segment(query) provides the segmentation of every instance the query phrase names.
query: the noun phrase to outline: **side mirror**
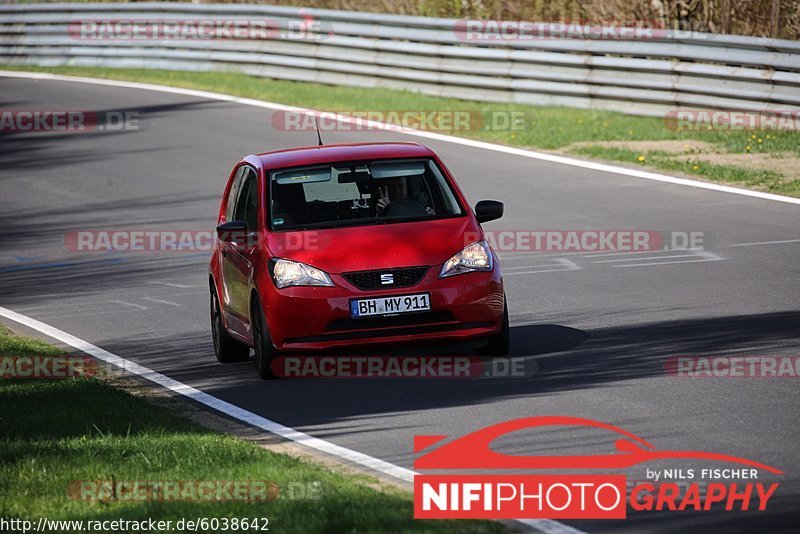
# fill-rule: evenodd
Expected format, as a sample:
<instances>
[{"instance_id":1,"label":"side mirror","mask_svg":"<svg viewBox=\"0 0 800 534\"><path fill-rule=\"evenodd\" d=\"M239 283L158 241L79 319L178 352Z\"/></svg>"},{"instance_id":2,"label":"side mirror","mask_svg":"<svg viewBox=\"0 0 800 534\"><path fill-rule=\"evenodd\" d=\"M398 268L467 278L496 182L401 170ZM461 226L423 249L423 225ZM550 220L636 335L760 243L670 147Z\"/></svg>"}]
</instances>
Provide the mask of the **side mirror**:
<instances>
[{"instance_id":1,"label":"side mirror","mask_svg":"<svg viewBox=\"0 0 800 534\"><path fill-rule=\"evenodd\" d=\"M482 223L498 219L502 217L504 212L504 206L502 202L491 200L480 200L475 207L475 214L479 223Z\"/></svg>"},{"instance_id":2,"label":"side mirror","mask_svg":"<svg viewBox=\"0 0 800 534\"><path fill-rule=\"evenodd\" d=\"M231 221L218 225L216 228L217 236L221 241L232 242L243 241L247 233L247 228L245 222L241 221Z\"/></svg>"}]
</instances>

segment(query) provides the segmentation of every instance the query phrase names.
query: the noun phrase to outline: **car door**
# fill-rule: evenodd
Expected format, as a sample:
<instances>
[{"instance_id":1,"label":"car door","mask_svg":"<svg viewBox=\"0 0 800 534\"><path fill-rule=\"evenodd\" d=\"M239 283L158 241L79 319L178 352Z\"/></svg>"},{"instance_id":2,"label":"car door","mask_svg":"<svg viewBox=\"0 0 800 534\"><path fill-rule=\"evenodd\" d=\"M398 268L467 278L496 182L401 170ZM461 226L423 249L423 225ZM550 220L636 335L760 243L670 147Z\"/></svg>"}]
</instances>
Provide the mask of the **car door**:
<instances>
[{"instance_id":1,"label":"car door","mask_svg":"<svg viewBox=\"0 0 800 534\"><path fill-rule=\"evenodd\" d=\"M238 333L243 334L245 330L241 323L241 319L234 311L233 289L235 285L236 271L234 267L232 253L235 247L233 243L226 240L219 240L218 244L220 251L220 265L222 292L221 299L224 304L223 308L226 322L230 328ZM235 221L234 214L241 188L242 179L247 167L243 165L236 170L227 198L225 216L224 222Z\"/></svg>"},{"instance_id":2,"label":"car door","mask_svg":"<svg viewBox=\"0 0 800 534\"><path fill-rule=\"evenodd\" d=\"M232 240L224 244L223 263L223 277L227 286L228 298L228 309L241 324L242 329L249 335L249 293L250 283L253 278L256 249L258 201L258 187L256 170L246 164L242 169L242 175L231 220L245 222L247 230L244 236L232 236Z\"/></svg>"}]
</instances>

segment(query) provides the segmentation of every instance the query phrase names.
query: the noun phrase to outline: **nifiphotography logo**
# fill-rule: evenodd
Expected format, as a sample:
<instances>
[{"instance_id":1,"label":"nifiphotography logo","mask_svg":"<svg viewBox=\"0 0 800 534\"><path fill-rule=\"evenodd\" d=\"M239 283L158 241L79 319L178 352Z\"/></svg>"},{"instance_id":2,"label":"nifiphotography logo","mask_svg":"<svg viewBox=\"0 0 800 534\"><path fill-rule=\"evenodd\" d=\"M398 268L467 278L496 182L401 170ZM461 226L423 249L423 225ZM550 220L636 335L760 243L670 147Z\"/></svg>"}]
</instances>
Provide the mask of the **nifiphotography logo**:
<instances>
[{"instance_id":1,"label":"nifiphotography logo","mask_svg":"<svg viewBox=\"0 0 800 534\"><path fill-rule=\"evenodd\" d=\"M635 511L709 511L714 506L727 510L764 510L780 484L758 481L760 470L780 476L782 471L756 461L714 452L676 450L660 451L647 441L616 426L588 419L564 416L543 416L522 418L490 426L437 446L447 435L414 436L415 453L425 452L413 462L416 470L463 470L478 471L507 470L605 470L614 472L651 461L682 460L714 462L714 466L700 469L675 469L647 470L647 478L660 483L638 482L628 490L625 474L417 474L414 478L414 518L422 519L625 519L628 505ZM608 454L586 455L509 455L493 451L492 442L509 433L527 429L559 426L586 427L609 431L609 438L617 450ZM697 474L697 481L679 484L663 480L677 478L693 480ZM707 483L699 479L727 480ZM718 462L735 465L720 468Z\"/></svg>"}]
</instances>

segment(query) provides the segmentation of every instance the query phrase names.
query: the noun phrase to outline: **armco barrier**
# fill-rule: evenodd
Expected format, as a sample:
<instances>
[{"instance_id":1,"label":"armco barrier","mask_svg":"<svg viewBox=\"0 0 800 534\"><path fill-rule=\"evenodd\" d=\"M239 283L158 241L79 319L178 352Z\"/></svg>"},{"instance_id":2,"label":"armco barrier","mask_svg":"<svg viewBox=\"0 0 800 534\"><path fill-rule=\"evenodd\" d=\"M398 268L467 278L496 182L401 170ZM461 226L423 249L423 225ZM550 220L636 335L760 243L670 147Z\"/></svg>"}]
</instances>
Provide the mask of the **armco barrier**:
<instances>
[{"instance_id":1,"label":"armco barrier","mask_svg":"<svg viewBox=\"0 0 800 534\"><path fill-rule=\"evenodd\" d=\"M661 115L674 108L721 109L743 111L800 110L800 42L693 32L658 32L656 38L571 39L549 38L470 40L462 33L465 21L419 17L261 5L154 3L46 4L0 4L0 63L9 65L134 67L200 71L236 71L264 77L354 86L400 88L434 95L494 102L512 102L614 110L643 115ZM314 21L300 39L275 30L267 38L205 39L85 39L74 33L81 20L167 21L208 20L264 20L286 31L299 21Z\"/></svg>"}]
</instances>

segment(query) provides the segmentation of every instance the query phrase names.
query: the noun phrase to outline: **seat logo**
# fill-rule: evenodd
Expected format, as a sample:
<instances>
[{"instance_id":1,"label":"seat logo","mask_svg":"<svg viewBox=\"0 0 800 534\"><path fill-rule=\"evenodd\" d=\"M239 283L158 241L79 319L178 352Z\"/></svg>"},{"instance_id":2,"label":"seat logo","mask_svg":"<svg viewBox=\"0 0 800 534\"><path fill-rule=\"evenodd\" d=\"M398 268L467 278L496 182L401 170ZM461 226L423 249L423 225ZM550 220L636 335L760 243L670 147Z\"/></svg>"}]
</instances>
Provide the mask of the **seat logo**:
<instances>
[{"instance_id":1,"label":"seat logo","mask_svg":"<svg viewBox=\"0 0 800 534\"><path fill-rule=\"evenodd\" d=\"M394 281L393 274L389 273L384 273L386 274L381 274L380 278L382 286L383 285L390 285L394 284Z\"/></svg>"}]
</instances>

